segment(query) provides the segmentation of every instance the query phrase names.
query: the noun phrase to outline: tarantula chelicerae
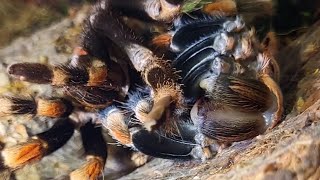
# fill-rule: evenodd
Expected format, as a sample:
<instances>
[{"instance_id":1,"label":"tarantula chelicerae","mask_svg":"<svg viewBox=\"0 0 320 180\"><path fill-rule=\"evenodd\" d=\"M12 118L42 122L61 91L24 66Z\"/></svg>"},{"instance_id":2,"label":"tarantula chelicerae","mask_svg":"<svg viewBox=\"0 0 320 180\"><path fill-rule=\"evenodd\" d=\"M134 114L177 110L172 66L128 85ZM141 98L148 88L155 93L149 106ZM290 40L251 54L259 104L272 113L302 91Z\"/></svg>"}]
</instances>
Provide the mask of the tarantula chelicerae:
<instances>
[{"instance_id":1,"label":"tarantula chelicerae","mask_svg":"<svg viewBox=\"0 0 320 180\"><path fill-rule=\"evenodd\" d=\"M203 160L211 157L213 152L221 145L252 138L263 132L269 127L273 127L281 120L282 110L282 95L277 83L279 79L279 68L273 56L273 50L269 47L272 38L267 36L262 44L254 30L245 25L241 15L229 15L229 5L220 2L208 4L204 11L196 11L189 14L180 13L183 1L151 0L115 1L109 0L102 0L95 5L85 24L80 46L67 64L50 67L37 63L19 63L11 65L7 70L10 75L21 80L41 84L49 84L64 90L65 98L42 98L30 99L18 97L1 97L0 115L17 114L30 114L57 119L53 127L45 132L35 135L27 142L3 149L1 153L3 167L14 170L36 161L60 148L70 139L75 129L80 130L88 162L70 174L71 179L96 179L102 172L107 156L107 145L101 133L101 129L93 124L102 124L113 138L123 145L151 156L174 159L186 159L199 158ZM140 38L135 35L133 22L125 21L125 16L139 18L145 21L159 21L158 25L169 29L150 38L150 32ZM149 16L145 17L137 12L141 12ZM215 14L215 9L223 11Z\"/></svg>"}]
</instances>

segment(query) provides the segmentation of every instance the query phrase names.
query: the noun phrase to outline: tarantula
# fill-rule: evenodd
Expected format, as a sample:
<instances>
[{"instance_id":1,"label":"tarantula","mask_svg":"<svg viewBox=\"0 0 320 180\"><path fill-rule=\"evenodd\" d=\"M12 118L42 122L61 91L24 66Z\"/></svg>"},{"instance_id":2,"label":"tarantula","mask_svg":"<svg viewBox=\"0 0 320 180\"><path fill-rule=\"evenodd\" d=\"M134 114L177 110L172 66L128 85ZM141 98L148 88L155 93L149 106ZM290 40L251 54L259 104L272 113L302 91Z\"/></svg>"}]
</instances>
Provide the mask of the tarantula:
<instances>
[{"instance_id":1,"label":"tarantula","mask_svg":"<svg viewBox=\"0 0 320 180\"><path fill-rule=\"evenodd\" d=\"M80 130L87 159L87 163L70 174L70 179L96 179L101 175L107 156L107 145L101 133L101 128L94 125L100 124L107 129L110 135L121 144L150 156L173 159L186 159L199 158L203 160L212 157L212 152L216 152L223 145L252 138L275 126L281 120L283 99L278 83L279 77L279 68L269 45L273 38L267 37L262 44L254 29L246 26L241 15L230 15L229 6L219 1L207 5L204 11L196 11L189 14L181 13L183 1L151 0L116 1L108 0L101 0L94 7L85 24L80 47L76 48L73 56L67 64L52 66L43 65L38 63L19 63L11 65L7 70L10 75L23 81L41 84L48 84L64 90L65 98L41 98L29 99L21 97L1 97L0 115L29 114L57 119L53 127L42 133L34 135L29 141L12 147L6 147L1 152L2 167L14 170L36 161L60 148L70 139L75 129ZM145 21L157 21L169 30L155 36L137 37L129 22L124 20L123 16L141 18ZM141 12L149 16L145 17L137 12ZM223 12L216 13L217 8Z\"/></svg>"}]
</instances>

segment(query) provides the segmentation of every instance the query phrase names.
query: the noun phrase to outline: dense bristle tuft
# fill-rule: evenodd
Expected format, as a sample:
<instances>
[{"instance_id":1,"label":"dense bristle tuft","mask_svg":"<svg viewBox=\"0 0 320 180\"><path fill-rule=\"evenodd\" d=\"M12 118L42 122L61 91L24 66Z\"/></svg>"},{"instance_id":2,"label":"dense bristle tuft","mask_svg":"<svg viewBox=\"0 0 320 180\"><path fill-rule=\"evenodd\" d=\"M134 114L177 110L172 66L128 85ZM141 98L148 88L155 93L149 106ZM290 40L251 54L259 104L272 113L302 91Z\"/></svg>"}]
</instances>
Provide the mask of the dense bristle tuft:
<instances>
[{"instance_id":1,"label":"dense bristle tuft","mask_svg":"<svg viewBox=\"0 0 320 180\"><path fill-rule=\"evenodd\" d=\"M93 61L92 65L88 70L89 77L88 84L86 85L91 86L97 86L101 85L105 83L107 79L107 75L108 71L106 66L105 63L104 63L100 61Z\"/></svg>"},{"instance_id":2,"label":"dense bristle tuft","mask_svg":"<svg viewBox=\"0 0 320 180\"><path fill-rule=\"evenodd\" d=\"M115 108L106 113L103 121L102 123L108 130L110 135L116 140L122 144L130 147L132 145L130 132L129 131L128 126L126 123L127 120L125 119L127 118L123 112L116 108Z\"/></svg>"},{"instance_id":3,"label":"dense bristle tuft","mask_svg":"<svg viewBox=\"0 0 320 180\"><path fill-rule=\"evenodd\" d=\"M10 168L11 169L17 169L22 167L27 164L33 163L39 161L44 155L44 153L46 149L46 144L44 144L41 140L37 139L33 139L29 141L28 142L19 144L12 147L5 148L1 153L3 160L4 165Z\"/></svg>"},{"instance_id":4,"label":"dense bristle tuft","mask_svg":"<svg viewBox=\"0 0 320 180\"><path fill-rule=\"evenodd\" d=\"M67 116L71 113L73 108L71 103L66 100L62 99L51 100L43 99L38 99L37 104L38 106L37 111L37 115L41 116L52 117L52 118L63 117Z\"/></svg>"},{"instance_id":5,"label":"dense bristle tuft","mask_svg":"<svg viewBox=\"0 0 320 180\"><path fill-rule=\"evenodd\" d=\"M61 66L56 66L53 71L53 77L52 84L55 85L59 86L68 85L79 85L88 83L89 77L88 73L85 67L79 66L77 67L69 65L59 65Z\"/></svg>"},{"instance_id":6,"label":"dense bristle tuft","mask_svg":"<svg viewBox=\"0 0 320 180\"><path fill-rule=\"evenodd\" d=\"M0 107L0 116L16 115L23 114L30 114L35 115L36 113L37 106L34 100L35 99L28 98L10 97L0 97L0 102L2 103Z\"/></svg>"},{"instance_id":7,"label":"dense bristle tuft","mask_svg":"<svg viewBox=\"0 0 320 180\"><path fill-rule=\"evenodd\" d=\"M96 180L102 174L104 166L104 164L102 160L98 158L94 157L89 157L86 159L88 159L86 163L78 169L70 173L70 180Z\"/></svg>"},{"instance_id":8,"label":"dense bristle tuft","mask_svg":"<svg viewBox=\"0 0 320 180\"><path fill-rule=\"evenodd\" d=\"M168 34L162 34L152 39L152 45L154 45L156 47L165 48L169 48L171 43L172 35L171 35L167 33Z\"/></svg>"}]
</instances>

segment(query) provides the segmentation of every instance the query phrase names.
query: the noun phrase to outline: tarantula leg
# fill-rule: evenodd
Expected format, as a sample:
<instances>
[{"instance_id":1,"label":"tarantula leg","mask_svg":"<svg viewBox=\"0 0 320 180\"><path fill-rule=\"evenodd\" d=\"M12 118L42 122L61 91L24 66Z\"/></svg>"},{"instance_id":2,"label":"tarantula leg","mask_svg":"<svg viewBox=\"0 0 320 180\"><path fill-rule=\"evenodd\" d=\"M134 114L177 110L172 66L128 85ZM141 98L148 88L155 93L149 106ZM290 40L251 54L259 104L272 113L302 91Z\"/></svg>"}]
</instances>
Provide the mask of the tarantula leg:
<instances>
[{"instance_id":1,"label":"tarantula leg","mask_svg":"<svg viewBox=\"0 0 320 180\"><path fill-rule=\"evenodd\" d=\"M111 137L119 142L119 143L128 147L132 147L132 141L131 136L128 125L128 117L119 109L113 106L111 106L102 111L100 114L103 126L107 128L109 133Z\"/></svg>"},{"instance_id":2,"label":"tarantula leg","mask_svg":"<svg viewBox=\"0 0 320 180\"><path fill-rule=\"evenodd\" d=\"M1 162L4 166L4 168L8 168L13 170L18 169L28 164L36 162L40 160L45 156L50 154L61 147L70 139L74 132L75 126L71 120L66 118L62 118L57 121L49 130L31 137L27 142L16 145L11 147L7 147L2 150L1 155Z\"/></svg>"},{"instance_id":3,"label":"tarantula leg","mask_svg":"<svg viewBox=\"0 0 320 180\"><path fill-rule=\"evenodd\" d=\"M169 159L191 159L193 158L191 153L192 149L196 146L193 143L180 141L172 138L168 138L164 136L162 136L158 133L154 132L150 132L146 130L136 127L138 128L133 128L129 130L132 132L132 141L135 148L136 149L141 152L148 155L155 157Z\"/></svg>"},{"instance_id":4,"label":"tarantula leg","mask_svg":"<svg viewBox=\"0 0 320 180\"><path fill-rule=\"evenodd\" d=\"M129 122L129 117L121 110L113 106L111 106L100 112L100 117L102 125L107 129L108 129L109 135L119 143L124 146L134 148L134 146L132 142L131 134L128 126ZM149 160L149 156L144 154L140 152L133 152L131 158L132 162L138 167L143 165Z\"/></svg>"},{"instance_id":5,"label":"tarantula leg","mask_svg":"<svg viewBox=\"0 0 320 180\"><path fill-rule=\"evenodd\" d=\"M8 67L8 73L12 76L21 80L33 83L43 84L47 84L49 83L55 86L76 85L98 86L104 84L107 80L107 75L108 71L105 63L97 60L92 62L89 68L82 66L63 65L52 67L52 68L42 64L38 63L20 63L14 64Z\"/></svg>"},{"instance_id":6,"label":"tarantula leg","mask_svg":"<svg viewBox=\"0 0 320 180\"><path fill-rule=\"evenodd\" d=\"M144 80L153 90L154 104L153 108L144 121L148 121L155 122L161 117L165 109L169 108L169 105L174 104L177 106L181 105L182 97L180 86L176 83L177 75L172 69L168 62L157 57L150 50L136 42L136 41L130 30L126 29L120 22L107 11L103 9L99 9L97 14L90 16L90 21L93 28L98 32L108 37L119 46L123 48L126 52L133 65L137 71L141 73ZM151 126L146 128L151 129Z\"/></svg>"},{"instance_id":7,"label":"tarantula leg","mask_svg":"<svg viewBox=\"0 0 320 180\"><path fill-rule=\"evenodd\" d=\"M274 71L279 71L277 62L272 58L270 58L265 54L259 54L257 59L259 64L260 71L258 75L258 78L268 87L275 97L276 99L276 106L277 104L276 110L273 114L271 119L272 123L271 124L271 128L273 128L281 121L283 112L283 96L281 90L279 86L276 82L276 81L270 76L275 75L275 79L279 77L276 75L280 73Z\"/></svg>"},{"instance_id":8,"label":"tarantula leg","mask_svg":"<svg viewBox=\"0 0 320 180\"><path fill-rule=\"evenodd\" d=\"M52 117L50 118L66 117L71 114L71 113L73 109L73 105L68 100L60 98L52 99L37 98L37 99L22 97L0 97L0 101L4 104L0 107L0 116L13 115L18 115L29 114L39 116Z\"/></svg>"},{"instance_id":9,"label":"tarantula leg","mask_svg":"<svg viewBox=\"0 0 320 180\"><path fill-rule=\"evenodd\" d=\"M20 80L29 82L33 83L46 84L51 82L53 75L53 73L51 69L46 65L39 63L17 63L8 67L8 74Z\"/></svg>"},{"instance_id":10,"label":"tarantula leg","mask_svg":"<svg viewBox=\"0 0 320 180\"><path fill-rule=\"evenodd\" d=\"M153 55L151 51L141 46L133 46L128 49L129 58L130 56L134 60L133 63L141 67L136 66L137 70L141 72L144 80L152 89L153 107L149 113L138 119L146 123L145 125L147 129L151 130L151 127L161 118L165 111L170 105L181 106L182 104L182 93L179 84L176 84L177 76L168 63L160 59ZM140 66L140 63L145 63L144 67Z\"/></svg>"},{"instance_id":11,"label":"tarantula leg","mask_svg":"<svg viewBox=\"0 0 320 180\"><path fill-rule=\"evenodd\" d=\"M280 88L276 82L268 75L266 74L264 74L260 76L261 81L266 85L275 96L276 98L277 109L276 110L273 114L271 128L273 128L281 121L283 112L283 96Z\"/></svg>"},{"instance_id":12,"label":"tarantula leg","mask_svg":"<svg viewBox=\"0 0 320 180\"><path fill-rule=\"evenodd\" d=\"M138 11L142 11L146 13L149 17L157 21L164 21L168 22L170 21L180 13L181 6L179 3L171 4L173 3L166 1L168 0L129 0L131 1L125 0L119 0L115 1L111 1L111 3L113 7L129 11L137 12Z\"/></svg>"},{"instance_id":13,"label":"tarantula leg","mask_svg":"<svg viewBox=\"0 0 320 180\"><path fill-rule=\"evenodd\" d=\"M102 135L101 128L102 127L96 127L91 123L93 122L88 122L88 123L81 127L80 130L83 143L83 146L85 150L87 162L81 167L78 169L70 173L70 179L73 180L96 180L102 173L103 175L103 171L107 156L107 145Z\"/></svg>"},{"instance_id":14,"label":"tarantula leg","mask_svg":"<svg viewBox=\"0 0 320 180\"><path fill-rule=\"evenodd\" d=\"M170 138L160 134L159 132L148 131L143 128L138 124L135 124L134 127L129 127L129 125L134 123L134 120L119 109L115 107L109 107L100 113L100 117L101 115L102 124L109 130L109 134L116 140L121 144L134 149L147 155L163 158L174 159L191 159L192 155L190 154L192 150L195 145L193 141L193 135L194 133L191 125L187 126L180 126L181 130L180 132L184 134L182 139L188 139L186 140L181 140L173 138ZM139 104L139 103L135 101L135 105L131 104L129 106L130 110L136 111L130 107ZM135 100L137 98L131 98ZM191 139L191 141L188 140Z\"/></svg>"}]
</instances>

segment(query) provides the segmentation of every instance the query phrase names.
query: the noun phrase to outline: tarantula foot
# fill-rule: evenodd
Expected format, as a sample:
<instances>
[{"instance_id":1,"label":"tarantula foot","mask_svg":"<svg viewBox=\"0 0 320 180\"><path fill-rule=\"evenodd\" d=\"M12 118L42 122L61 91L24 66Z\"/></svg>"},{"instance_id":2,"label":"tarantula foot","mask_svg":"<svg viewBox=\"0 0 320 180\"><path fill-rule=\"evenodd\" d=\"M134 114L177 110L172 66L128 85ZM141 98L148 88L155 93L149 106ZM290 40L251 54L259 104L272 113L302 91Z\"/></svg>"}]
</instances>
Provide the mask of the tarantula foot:
<instances>
[{"instance_id":1,"label":"tarantula foot","mask_svg":"<svg viewBox=\"0 0 320 180\"><path fill-rule=\"evenodd\" d=\"M138 167L139 167L147 163L147 162L150 158L149 156L144 154L140 152L133 152L132 157L131 155L131 159L137 168Z\"/></svg>"},{"instance_id":2,"label":"tarantula foot","mask_svg":"<svg viewBox=\"0 0 320 180\"><path fill-rule=\"evenodd\" d=\"M38 63L21 63L13 64L7 68L8 73L12 76L20 80L29 82L33 83L44 84L51 84L55 86L76 85L99 86L106 84L108 80L108 74L107 65L103 62L99 60L95 59L90 62L89 68L79 63L72 62L71 64L67 65L60 65L51 67ZM71 65L75 64L76 66Z\"/></svg>"},{"instance_id":3,"label":"tarantula foot","mask_svg":"<svg viewBox=\"0 0 320 180\"><path fill-rule=\"evenodd\" d=\"M203 160L203 162L207 160L212 158L217 152L218 151L212 150L210 146L204 147L200 146L202 145L198 145L196 146L192 149L191 154L194 159L201 159L202 162Z\"/></svg>"},{"instance_id":4,"label":"tarantula foot","mask_svg":"<svg viewBox=\"0 0 320 180\"><path fill-rule=\"evenodd\" d=\"M2 155L3 162L2 162L4 166L14 170L14 169L18 169L24 166L24 165L39 161L44 155L45 150L47 145L40 140L36 138L24 143L22 143L18 145L11 147L5 148L1 153L1 157Z\"/></svg>"},{"instance_id":5,"label":"tarantula foot","mask_svg":"<svg viewBox=\"0 0 320 180\"><path fill-rule=\"evenodd\" d=\"M103 170L104 166L104 161L100 158L93 156L89 156L88 158L87 156L87 161L83 166L76 170L70 173L70 180L96 180L101 174Z\"/></svg>"}]
</instances>

